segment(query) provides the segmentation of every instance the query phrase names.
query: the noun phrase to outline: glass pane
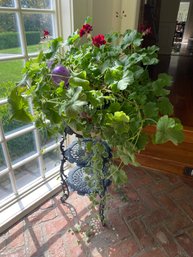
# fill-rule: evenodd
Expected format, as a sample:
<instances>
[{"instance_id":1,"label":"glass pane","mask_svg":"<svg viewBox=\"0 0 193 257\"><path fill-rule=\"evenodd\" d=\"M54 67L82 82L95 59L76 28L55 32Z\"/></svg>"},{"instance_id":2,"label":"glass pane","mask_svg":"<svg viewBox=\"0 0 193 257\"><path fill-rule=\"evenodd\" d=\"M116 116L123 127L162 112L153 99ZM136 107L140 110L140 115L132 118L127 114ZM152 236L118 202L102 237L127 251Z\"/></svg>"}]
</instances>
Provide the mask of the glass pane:
<instances>
[{"instance_id":1,"label":"glass pane","mask_svg":"<svg viewBox=\"0 0 193 257\"><path fill-rule=\"evenodd\" d=\"M0 61L0 98L7 96L10 91L10 87L14 87L15 86L13 82L17 82L21 80L22 76L22 73L21 73L23 65L23 61L21 60L15 60L13 61Z\"/></svg>"},{"instance_id":2,"label":"glass pane","mask_svg":"<svg viewBox=\"0 0 193 257\"><path fill-rule=\"evenodd\" d=\"M15 176L16 180L16 184L18 189L21 189L24 185L25 187L28 183L32 182L39 177L40 177L40 171L38 165L38 161L36 160L34 160L22 166L14 171Z\"/></svg>"},{"instance_id":3,"label":"glass pane","mask_svg":"<svg viewBox=\"0 0 193 257\"><path fill-rule=\"evenodd\" d=\"M1 177L0 178L0 201L4 199L6 197L10 196L12 193L13 195L13 193L10 180L8 175L7 174Z\"/></svg>"},{"instance_id":4,"label":"glass pane","mask_svg":"<svg viewBox=\"0 0 193 257\"><path fill-rule=\"evenodd\" d=\"M11 140L7 142L7 143L10 153L11 158L13 162L17 162L23 160L23 159L28 157L36 152L35 148L34 137L33 132L30 132L18 137Z\"/></svg>"},{"instance_id":5,"label":"glass pane","mask_svg":"<svg viewBox=\"0 0 193 257\"><path fill-rule=\"evenodd\" d=\"M10 115L7 104L5 104L0 106L0 119L2 122L4 131L6 135L10 133L11 132L17 132L15 131L22 129L20 128L25 128L31 125L27 124L26 126L26 123L21 122L14 120L10 120ZM1 86L0 88L0 93L1 91Z\"/></svg>"},{"instance_id":6,"label":"glass pane","mask_svg":"<svg viewBox=\"0 0 193 257\"><path fill-rule=\"evenodd\" d=\"M43 131L42 129L40 132L40 142L42 147L47 147L60 141L61 140L61 136L55 137L49 137L45 130Z\"/></svg>"},{"instance_id":7,"label":"glass pane","mask_svg":"<svg viewBox=\"0 0 193 257\"><path fill-rule=\"evenodd\" d=\"M55 149L55 150L49 152L43 155L43 157L45 164L45 172L47 172L56 167L60 165L60 160L61 158L59 149Z\"/></svg>"},{"instance_id":8,"label":"glass pane","mask_svg":"<svg viewBox=\"0 0 193 257\"><path fill-rule=\"evenodd\" d=\"M41 50L46 50L47 46L47 41L53 37L53 30L52 15L50 14L26 14L22 17L24 17L24 25L25 27L27 44L29 53L39 52Z\"/></svg>"},{"instance_id":9,"label":"glass pane","mask_svg":"<svg viewBox=\"0 0 193 257\"><path fill-rule=\"evenodd\" d=\"M1 171L6 168L5 160L4 157L2 147L0 144L0 171Z\"/></svg>"},{"instance_id":10,"label":"glass pane","mask_svg":"<svg viewBox=\"0 0 193 257\"><path fill-rule=\"evenodd\" d=\"M32 0L34 1L28 0L21 0L21 4L22 8L31 8L46 9L50 9L51 7L51 2L53 1L49 0Z\"/></svg>"},{"instance_id":11,"label":"glass pane","mask_svg":"<svg viewBox=\"0 0 193 257\"><path fill-rule=\"evenodd\" d=\"M14 5L14 0L1 0L0 3L0 7L13 7Z\"/></svg>"},{"instance_id":12,"label":"glass pane","mask_svg":"<svg viewBox=\"0 0 193 257\"><path fill-rule=\"evenodd\" d=\"M17 26L17 21L16 14L10 13L1 13L0 18L0 57L5 57L10 55L11 54L17 54L21 53L20 40L18 31Z\"/></svg>"}]
</instances>

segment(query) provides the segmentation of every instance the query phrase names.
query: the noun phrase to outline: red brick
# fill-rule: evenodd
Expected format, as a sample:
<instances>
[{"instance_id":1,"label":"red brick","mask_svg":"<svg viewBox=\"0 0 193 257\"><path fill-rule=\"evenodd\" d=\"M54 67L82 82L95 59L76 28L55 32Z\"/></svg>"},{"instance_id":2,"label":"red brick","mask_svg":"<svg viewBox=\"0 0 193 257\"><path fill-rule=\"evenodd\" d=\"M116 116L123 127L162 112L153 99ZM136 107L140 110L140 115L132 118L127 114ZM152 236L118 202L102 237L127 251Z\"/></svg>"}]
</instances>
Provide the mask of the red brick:
<instances>
[{"instance_id":1,"label":"red brick","mask_svg":"<svg viewBox=\"0 0 193 257\"><path fill-rule=\"evenodd\" d=\"M136 219L132 221L129 224L131 228L135 234L138 239L140 243L143 248L151 247L155 244L154 240L150 234L149 234L144 225L140 219Z\"/></svg>"},{"instance_id":2,"label":"red brick","mask_svg":"<svg viewBox=\"0 0 193 257\"><path fill-rule=\"evenodd\" d=\"M154 210L158 208L159 208L159 206L155 199L148 189L144 188L142 188L138 190L138 193L143 202L146 207L152 210Z\"/></svg>"},{"instance_id":3,"label":"red brick","mask_svg":"<svg viewBox=\"0 0 193 257\"><path fill-rule=\"evenodd\" d=\"M178 245L175 242L172 236L168 233L164 227L160 227L158 228L154 228L152 231L154 235L155 239L157 239L157 240L161 246L162 246L169 256L170 257L177 257L180 252Z\"/></svg>"},{"instance_id":4,"label":"red brick","mask_svg":"<svg viewBox=\"0 0 193 257\"><path fill-rule=\"evenodd\" d=\"M7 247L9 248L13 248L20 247L24 245L24 229L23 231L24 222L22 222L24 221L20 222L13 227L8 231L7 243Z\"/></svg>"},{"instance_id":5,"label":"red brick","mask_svg":"<svg viewBox=\"0 0 193 257\"><path fill-rule=\"evenodd\" d=\"M144 174L146 175L141 176L140 178L136 178L136 179L132 181L132 186L133 186L137 189L141 187L146 186L152 183L152 178L148 175Z\"/></svg>"},{"instance_id":6,"label":"red brick","mask_svg":"<svg viewBox=\"0 0 193 257\"><path fill-rule=\"evenodd\" d=\"M140 199L138 194L137 191L132 188L131 188L130 184L129 186L126 186L122 188L123 192L127 197L129 202L132 201L139 201Z\"/></svg>"},{"instance_id":7,"label":"red brick","mask_svg":"<svg viewBox=\"0 0 193 257\"><path fill-rule=\"evenodd\" d=\"M160 224L161 224L166 221L169 217L172 217L163 209L157 209L155 210L149 213L151 214L143 218L143 220L147 227L150 226L150 227L157 226Z\"/></svg>"},{"instance_id":8,"label":"red brick","mask_svg":"<svg viewBox=\"0 0 193 257\"><path fill-rule=\"evenodd\" d=\"M183 201L179 201L178 204L183 210L184 211L185 211L188 216L193 220L193 206L192 206L187 202Z\"/></svg>"},{"instance_id":9,"label":"red brick","mask_svg":"<svg viewBox=\"0 0 193 257\"><path fill-rule=\"evenodd\" d=\"M159 249L155 248L153 249L152 249L146 252L142 252L139 256L138 254L138 257L166 257L165 253L162 253L164 252Z\"/></svg>"},{"instance_id":10,"label":"red brick","mask_svg":"<svg viewBox=\"0 0 193 257\"><path fill-rule=\"evenodd\" d=\"M41 251L42 253L42 246L44 243L43 238L43 234L40 226L36 226L32 227L29 227L25 232L25 237L26 241L25 245L27 256L31 256L36 254L38 253L39 255Z\"/></svg>"},{"instance_id":11,"label":"red brick","mask_svg":"<svg viewBox=\"0 0 193 257\"><path fill-rule=\"evenodd\" d=\"M183 234L176 237L176 239L177 241L186 252L188 254L190 255L188 256L193 256L193 240L189 238L191 237L187 236L189 235Z\"/></svg>"},{"instance_id":12,"label":"red brick","mask_svg":"<svg viewBox=\"0 0 193 257\"><path fill-rule=\"evenodd\" d=\"M167 227L170 232L175 235L178 235L182 233L185 229L189 228L192 224L192 223L186 216L173 213L173 216L167 220Z\"/></svg>"},{"instance_id":13,"label":"red brick","mask_svg":"<svg viewBox=\"0 0 193 257\"><path fill-rule=\"evenodd\" d=\"M129 239L122 241L114 246L109 247L108 254L108 256L115 257L133 257L138 251L138 247L136 243L133 239Z\"/></svg>"},{"instance_id":14,"label":"red brick","mask_svg":"<svg viewBox=\"0 0 193 257\"><path fill-rule=\"evenodd\" d=\"M177 206L174 202L174 201L170 199L167 195L163 194L161 195L160 195L157 197L159 202L160 202L161 207L164 208L166 208L173 216L173 213L178 213L176 212L180 213L181 212Z\"/></svg>"},{"instance_id":15,"label":"red brick","mask_svg":"<svg viewBox=\"0 0 193 257\"><path fill-rule=\"evenodd\" d=\"M144 206L141 202L134 202L133 204L125 205L124 207L120 208L120 216L124 218L123 219L127 222L132 219L147 214L147 211Z\"/></svg>"},{"instance_id":16,"label":"red brick","mask_svg":"<svg viewBox=\"0 0 193 257\"><path fill-rule=\"evenodd\" d=\"M64 234L67 230L67 221L63 218L57 218L59 219L55 219L51 222L49 221L44 224L43 228L43 232L45 236L45 237L49 238L53 235L59 234L57 233Z\"/></svg>"},{"instance_id":17,"label":"red brick","mask_svg":"<svg viewBox=\"0 0 193 257\"><path fill-rule=\"evenodd\" d=\"M16 251L10 252L5 255L8 257L26 257L26 255L25 250L21 248L22 249L17 249Z\"/></svg>"},{"instance_id":18,"label":"red brick","mask_svg":"<svg viewBox=\"0 0 193 257\"><path fill-rule=\"evenodd\" d=\"M29 226L34 226L41 223L42 222L43 222L55 219L57 215L57 213L55 209L40 209L30 215L26 218L26 221Z\"/></svg>"},{"instance_id":19,"label":"red brick","mask_svg":"<svg viewBox=\"0 0 193 257\"><path fill-rule=\"evenodd\" d=\"M63 239L59 236L60 237L53 237L53 239L49 240L48 248L49 256L50 257L63 257L67 256L65 250ZM79 255L75 255L73 256L78 256ZM74 255L70 255L72 256Z\"/></svg>"},{"instance_id":20,"label":"red brick","mask_svg":"<svg viewBox=\"0 0 193 257\"><path fill-rule=\"evenodd\" d=\"M110 224L110 226L114 231L117 237L118 235L119 239L123 239L129 237L131 234L126 224L122 218L117 211L111 211L110 213L109 211L107 218L108 224ZM108 226L109 228L109 225Z\"/></svg>"},{"instance_id":21,"label":"red brick","mask_svg":"<svg viewBox=\"0 0 193 257\"><path fill-rule=\"evenodd\" d=\"M193 200L193 191L190 187L185 185L185 184L182 185L170 191L169 195L174 199L177 200L184 199L188 199L191 203Z\"/></svg>"}]
</instances>

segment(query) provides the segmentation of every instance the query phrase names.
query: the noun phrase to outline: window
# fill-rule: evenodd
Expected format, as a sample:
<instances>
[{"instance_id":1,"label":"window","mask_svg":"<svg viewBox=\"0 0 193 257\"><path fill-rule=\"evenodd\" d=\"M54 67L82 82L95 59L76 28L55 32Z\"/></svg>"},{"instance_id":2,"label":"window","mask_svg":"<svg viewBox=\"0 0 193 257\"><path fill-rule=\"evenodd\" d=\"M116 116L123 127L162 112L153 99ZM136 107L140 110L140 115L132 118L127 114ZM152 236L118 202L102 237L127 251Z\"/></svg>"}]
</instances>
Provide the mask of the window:
<instances>
[{"instance_id":1,"label":"window","mask_svg":"<svg viewBox=\"0 0 193 257\"><path fill-rule=\"evenodd\" d=\"M60 36L64 36L62 32L62 23L68 24L66 32L71 30L70 1L65 1L61 4L60 0L0 0L0 202L4 217L1 218L1 222L6 222L9 218L6 213L8 213L8 207L12 206L14 202L22 201L26 195L31 195L34 191L38 196L38 190L42 185L46 185L45 193L58 186L61 182L55 179L58 174L60 162L59 142L55 139L49 139L44 132L39 132L33 123L27 125L20 122L9 120L7 97L11 88L23 77L21 71L29 57L34 58L40 50L46 50L48 40ZM26 209L24 201L20 203L15 211L20 213ZM60 13L68 12L66 20ZM29 99L29 108L33 108ZM44 196L44 189L39 194ZM53 177L55 182L50 182Z\"/></svg>"}]
</instances>

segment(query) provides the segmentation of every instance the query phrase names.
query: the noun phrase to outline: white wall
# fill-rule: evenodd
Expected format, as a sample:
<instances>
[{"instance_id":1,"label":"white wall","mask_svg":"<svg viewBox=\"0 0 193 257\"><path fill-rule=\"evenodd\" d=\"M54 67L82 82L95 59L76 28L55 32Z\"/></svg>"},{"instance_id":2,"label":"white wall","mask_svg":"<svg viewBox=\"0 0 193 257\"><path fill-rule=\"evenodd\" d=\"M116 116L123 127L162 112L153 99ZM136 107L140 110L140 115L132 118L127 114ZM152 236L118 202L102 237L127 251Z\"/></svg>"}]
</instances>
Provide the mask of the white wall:
<instances>
[{"instance_id":1,"label":"white wall","mask_svg":"<svg viewBox=\"0 0 193 257\"><path fill-rule=\"evenodd\" d=\"M74 29L80 28L83 24L84 20L87 16L93 16L93 34L97 34L101 33L103 34L108 33L114 31L123 31L128 28L132 29L137 28L138 22L140 4L140 0L72 0L73 4L74 12ZM126 16L125 18L122 14L123 9ZM119 17L116 17L116 12L119 12Z\"/></svg>"}]
</instances>

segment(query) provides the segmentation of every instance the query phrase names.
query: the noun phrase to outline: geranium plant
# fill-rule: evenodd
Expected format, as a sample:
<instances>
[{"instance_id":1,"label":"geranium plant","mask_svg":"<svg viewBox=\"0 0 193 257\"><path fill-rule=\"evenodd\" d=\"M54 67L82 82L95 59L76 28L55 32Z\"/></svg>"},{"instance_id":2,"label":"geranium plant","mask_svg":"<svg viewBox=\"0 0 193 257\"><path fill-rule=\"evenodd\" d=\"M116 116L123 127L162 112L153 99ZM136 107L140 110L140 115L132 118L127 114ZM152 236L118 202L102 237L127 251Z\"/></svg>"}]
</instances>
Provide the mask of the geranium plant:
<instances>
[{"instance_id":1,"label":"geranium plant","mask_svg":"<svg viewBox=\"0 0 193 257\"><path fill-rule=\"evenodd\" d=\"M158 63L157 54L158 50L157 46L142 47L143 34L133 30L126 30L123 34L115 32L107 35L92 35L92 27L88 18L82 28L71 34L65 42L60 38L51 40L48 52L40 52L37 58L33 58L28 61L24 69L24 79L12 91L9 97L9 101L12 111L12 118L28 122L35 121L39 128L47 129L51 135L58 133L62 133L67 125L85 138L91 138L98 143L88 145L87 150L93 152L92 163L93 169L97 175L103 176L100 171L102 166L102 159L105 154L105 149L100 142L104 141L112 148L112 160L108 172L108 177L116 183L125 182L127 177L121 166L131 163L137 165L135 155L145 148L149 140L153 140L156 145L170 141L177 144L183 141L182 125L178 119L173 118L173 107L168 98L169 92L168 87L172 82L171 77L166 74L160 74L154 81L149 77L148 67ZM151 124L157 128L152 136L148 136L143 129ZM28 97L31 97L34 110L33 116L28 107ZM117 157L121 160L119 168L112 161Z\"/></svg>"}]
</instances>

